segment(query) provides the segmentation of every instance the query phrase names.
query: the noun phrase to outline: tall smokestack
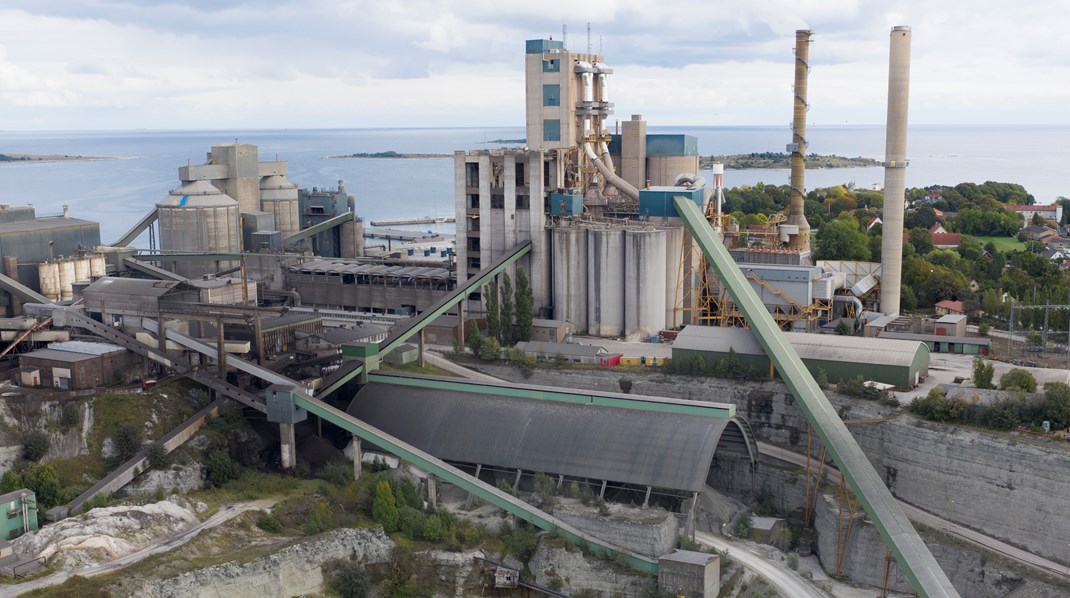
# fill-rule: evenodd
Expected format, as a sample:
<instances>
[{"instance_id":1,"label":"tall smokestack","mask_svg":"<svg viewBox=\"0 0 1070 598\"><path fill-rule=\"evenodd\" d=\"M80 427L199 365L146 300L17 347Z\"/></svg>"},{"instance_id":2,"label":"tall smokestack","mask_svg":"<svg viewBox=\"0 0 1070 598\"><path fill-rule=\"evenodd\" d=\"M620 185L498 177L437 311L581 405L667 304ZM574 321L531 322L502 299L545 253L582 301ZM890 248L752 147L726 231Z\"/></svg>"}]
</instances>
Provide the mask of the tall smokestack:
<instances>
[{"instance_id":1,"label":"tall smokestack","mask_svg":"<svg viewBox=\"0 0 1070 598\"><path fill-rule=\"evenodd\" d=\"M795 52L794 102L792 133L792 143L786 147L791 154L790 198L788 218L784 224L798 226L798 232L789 236L788 244L790 248L804 251L809 250L810 227L804 215L805 185L805 157L807 149L806 130L806 118L808 109L807 96L807 86L809 69L808 58L808 51L812 33L810 30L797 30Z\"/></svg>"},{"instance_id":2,"label":"tall smokestack","mask_svg":"<svg viewBox=\"0 0 1070 598\"><path fill-rule=\"evenodd\" d=\"M902 269L902 242L904 215L906 158L911 30L906 26L896 26L891 29L888 95L885 173L882 227L882 247L881 258L882 266L880 308L881 312L888 315L899 315Z\"/></svg>"}]
</instances>

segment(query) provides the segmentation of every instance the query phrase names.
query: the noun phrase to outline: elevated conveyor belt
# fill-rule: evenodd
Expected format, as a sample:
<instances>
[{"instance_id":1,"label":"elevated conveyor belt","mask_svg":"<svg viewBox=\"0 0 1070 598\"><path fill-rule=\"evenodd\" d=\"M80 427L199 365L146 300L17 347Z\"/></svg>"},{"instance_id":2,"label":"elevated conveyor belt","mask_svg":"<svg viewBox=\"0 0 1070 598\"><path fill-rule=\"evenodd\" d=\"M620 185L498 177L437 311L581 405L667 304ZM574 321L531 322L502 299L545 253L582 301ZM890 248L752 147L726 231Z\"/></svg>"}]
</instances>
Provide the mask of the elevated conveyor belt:
<instances>
[{"instance_id":1,"label":"elevated conveyor belt","mask_svg":"<svg viewBox=\"0 0 1070 598\"><path fill-rule=\"evenodd\" d=\"M24 301L31 303L52 304L53 302L35 291L15 280L3 274L0 274L0 288L6 291L18 296Z\"/></svg>"},{"instance_id":2,"label":"elevated conveyor belt","mask_svg":"<svg viewBox=\"0 0 1070 598\"><path fill-rule=\"evenodd\" d=\"M284 248L295 243L345 223L354 221L355 214L351 212L347 212L338 216L329 219L323 222L304 229L281 240Z\"/></svg>"},{"instance_id":3,"label":"elevated conveyor belt","mask_svg":"<svg viewBox=\"0 0 1070 598\"><path fill-rule=\"evenodd\" d=\"M157 279L164 280L171 280L184 282L188 279L170 271L139 260L131 257L123 258L123 263L129 267Z\"/></svg>"},{"instance_id":4,"label":"elevated conveyor belt","mask_svg":"<svg viewBox=\"0 0 1070 598\"><path fill-rule=\"evenodd\" d=\"M115 247L126 247L131 243L150 226L158 219L158 210L154 209L140 220L126 233L118 240L111 245Z\"/></svg>"},{"instance_id":5,"label":"elevated conveyor belt","mask_svg":"<svg viewBox=\"0 0 1070 598\"><path fill-rule=\"evenodd\" d=\"M67 325L77 326L88 330L121 346L183 374L190 370L190 365L181 361L173 359L165 353L155 348L150 347L119 331L94 320L83 312L68 308L63 315L66 319Z\"/></svg>"},{"instance_id":6,"label":"elevated conveyor belt","mask_svg":"<svg viewBox=\"0 0 1070 598\"><path fill-rule=\"evenodd\" d=\"M906 574L913 588L922 596L935 598L959 595L905 515L900 507L803 363L708 223L699 206L678 195L673 200L677 211L713 266L722 284L728 288L756 336L844 476Z\"/></svg>"},{"instance_id":7,"label":"elevated conveyor belt","mask_svg":"<svg viewBox=\"0 0 1070 598\"><path fill-rule=\"evenodd\" d=\"M295 400L296 405L383 449L456 486L542 529L556 533L579 545L584 546L600 555L621 559L631 568L657 575L658 567L656 561L594 537L472 476L355 418L316 399L296 395Z\"/></svg>"}]
</instances>

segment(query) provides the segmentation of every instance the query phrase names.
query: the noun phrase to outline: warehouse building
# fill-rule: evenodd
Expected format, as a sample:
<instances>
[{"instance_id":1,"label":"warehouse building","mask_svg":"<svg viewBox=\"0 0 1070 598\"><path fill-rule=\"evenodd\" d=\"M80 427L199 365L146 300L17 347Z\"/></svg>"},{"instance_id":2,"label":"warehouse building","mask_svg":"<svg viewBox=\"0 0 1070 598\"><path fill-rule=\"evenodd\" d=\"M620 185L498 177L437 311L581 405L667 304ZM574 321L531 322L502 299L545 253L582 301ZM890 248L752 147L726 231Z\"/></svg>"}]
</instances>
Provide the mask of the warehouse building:
<instances>
[{"instance_id":1,"label":"warehouse building","mask_svg":"<svg viewBox=\"0 0 1070 598\"><path fill-rule=\"evenodd\" d=\"M76 341L54 343L47 348L25 354L20 357L19 379L23 386L54 388L64 390L79 390L132 381L140 375L136 355L119 346L103 343Z\"/></svg>"},{"instance_id":2,"label":"warehouse building","mask_svg":"<svg viewBox=\"0 0 1070 598\"><path fill-rule=\"evenodd\" d=\"M924 343L913 340L878 338L867 338L792 332L785 335L812 374L816 376L821 369L832 383L861 376L864 380L892 384L897 388L906 389L916 386L928 375L929 350ZM699 357L707 364L714 364L725 358L733 349L742 365L752 367L762 373L770 371L770 361L751 330L742 328L687 326L677 337L672 349L672 358L675 363L687 363Z\"/></svg>"}]
</instances>

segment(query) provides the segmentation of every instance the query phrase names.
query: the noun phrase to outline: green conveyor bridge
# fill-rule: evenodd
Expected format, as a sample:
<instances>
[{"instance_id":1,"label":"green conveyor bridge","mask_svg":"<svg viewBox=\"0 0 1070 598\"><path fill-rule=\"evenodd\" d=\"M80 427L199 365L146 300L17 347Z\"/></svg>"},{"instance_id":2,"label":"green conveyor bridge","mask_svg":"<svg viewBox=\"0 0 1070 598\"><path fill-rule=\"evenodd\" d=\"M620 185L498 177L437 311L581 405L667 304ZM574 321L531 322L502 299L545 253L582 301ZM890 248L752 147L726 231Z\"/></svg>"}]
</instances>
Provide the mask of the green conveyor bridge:
<instances>
[{"instance_id":1,"label":"green conveyor bridge","mask_svg":"<svg viewBox=\"0 0 1070 598\"><path fill-rule=\"evenodd\" d=\"M904 570L914 590L922 597L950 597L959 595L906 516L801 360L710 226L700 208L682 195L674 198L675 209L714 268L719 279L727 288L746 317L750 327L842 473L898 562Z\"/></svg>"}]
</instances>

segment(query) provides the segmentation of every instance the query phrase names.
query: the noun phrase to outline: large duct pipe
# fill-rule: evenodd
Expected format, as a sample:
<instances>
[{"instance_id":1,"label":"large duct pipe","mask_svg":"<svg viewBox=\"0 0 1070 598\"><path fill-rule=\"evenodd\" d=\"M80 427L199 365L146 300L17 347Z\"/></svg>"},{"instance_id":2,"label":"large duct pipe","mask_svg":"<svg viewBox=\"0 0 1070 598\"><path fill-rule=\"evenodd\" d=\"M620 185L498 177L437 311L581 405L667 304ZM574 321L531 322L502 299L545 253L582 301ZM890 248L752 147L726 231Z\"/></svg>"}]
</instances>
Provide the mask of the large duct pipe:
<instances>
[{"instance_id":1,"label":"large duct pipe","mask_svg":"<svg viewBox=\"0 0 1070 598\"><path fill-rule=\"evenodd\" d=\"M911 29L906 26L896 26L891 29L889 71L885 171L881 260L882 264L880 311L887 315L899 315L902 269L902 241L904 218L906 156L908 113L910 53Z\"/></svg>"},{"instance_id":2,"label":"large duct pipe","mask_svg":"<svg viewBox=\"0 0 1070 598\"><path fill-rule=\"evenodd\" d=\"M613 186L621 193L634 201L638 201L639 197L638 189L616 174L611 166L607 166L598 155L590 142L586 140L583 145L585 153L590 161L594 164L598 172L605 178L606 182ZM589 62L577 62L577 69L581 74L583 86L583 102L588 105L593 102L594 95L593 88L593 72L594 68ZM583 123L583 137L589 137L591 129L591 117L585 116ZM602 147L604 156L609 156L608 147ZM601 80L604 87L604 73L600 73ZM605 66L599 63L600 70L604 70Z\"/></svg>"},{"instance_id":3,"label":"large duct pipe","mask_svg":"<svg viewBox=\"0 0 1070 598\"><path fill-rule=\"evenodd\" d=\"M706 181L704 177L699 176L689 173L681 173L676 176L672 186L684 186L690 189L702 188L706 186Z\"/></svg>"},{"instance_id":4,"label":"large duct pipe","mask_svg":"<svg viewBox=\"0 0 1070 598\"><path fill-rule=\"evenodd\" d=\"M804 215L805 187L805 157L808 145L806 137L806 118L808 109L807 92L809 67L808 60L808 52L812 31L799 29L796 33L793 119L792 130L792 142L788 147L791 155L790 197L788 218L784 224L798 226L798 232L789 236L788 247L802 251L810 250L810 227Z\"/></svg>"}]
</instances>

